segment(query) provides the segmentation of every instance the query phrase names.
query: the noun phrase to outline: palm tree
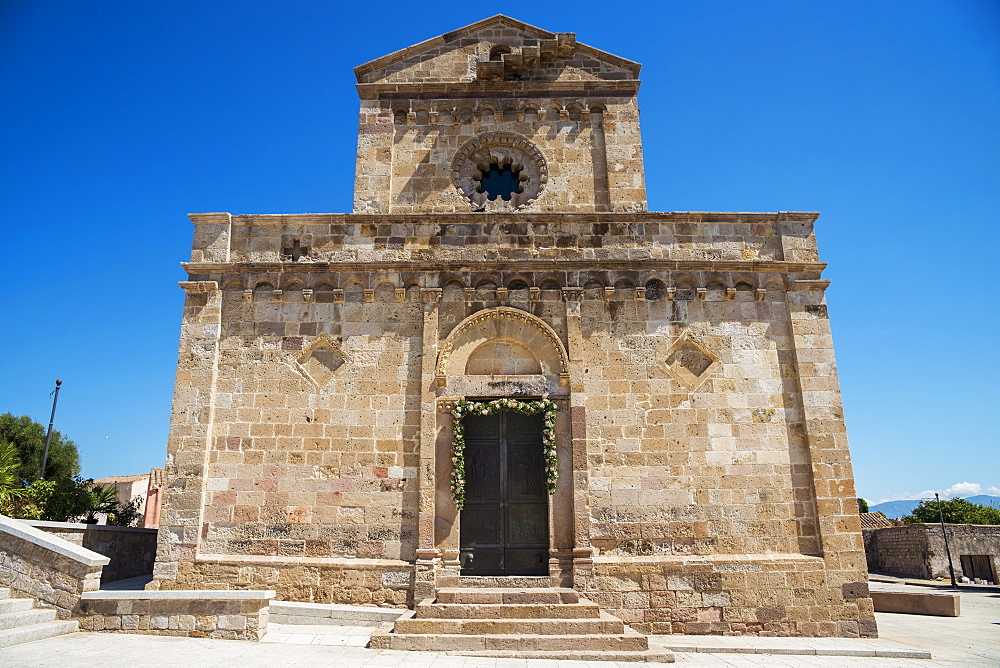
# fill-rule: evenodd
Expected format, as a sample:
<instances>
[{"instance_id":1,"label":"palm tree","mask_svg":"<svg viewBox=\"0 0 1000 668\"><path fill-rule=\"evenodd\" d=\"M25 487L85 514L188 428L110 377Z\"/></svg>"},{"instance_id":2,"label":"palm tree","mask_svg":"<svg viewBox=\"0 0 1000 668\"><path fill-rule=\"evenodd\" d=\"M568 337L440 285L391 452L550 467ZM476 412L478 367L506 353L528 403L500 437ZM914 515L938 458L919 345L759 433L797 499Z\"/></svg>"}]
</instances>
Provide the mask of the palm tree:
<instances>
[{"instance_id":1,"label":"palm tree","mask_svg":"<svg viewBox=\"0 0 1000 668\"><path fill-rule=\"evenodd\" d=\"M14 501L23 497L28 491L22 487L21 481L18 474L21 464L16 447L7 441L0 440L0 513L9 514L12 510L12 505Z\"/></svg>"},{"instance_id":2,"label":"palm tree","mask_svg":"<svg viewBox=\"0 0 1000 668\"><path fill-rule=\"evenodd\" d=\"M85 515L85 523L96 523L98 514L107 514L116 510L119 505L116 488L112 486L106 486L94 485L87 491L88 503L88 509Z\"/></svg>"}]
</instances>

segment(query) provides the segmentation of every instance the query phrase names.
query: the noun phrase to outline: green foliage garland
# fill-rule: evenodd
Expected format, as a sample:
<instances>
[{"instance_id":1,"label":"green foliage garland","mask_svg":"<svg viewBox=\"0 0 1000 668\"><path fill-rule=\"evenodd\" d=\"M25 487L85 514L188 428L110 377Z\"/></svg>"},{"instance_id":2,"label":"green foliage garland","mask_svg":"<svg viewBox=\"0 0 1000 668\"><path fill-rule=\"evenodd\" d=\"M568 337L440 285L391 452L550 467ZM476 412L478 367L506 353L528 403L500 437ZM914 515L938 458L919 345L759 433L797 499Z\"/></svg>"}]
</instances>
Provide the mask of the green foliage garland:
<instances>
[{"instance_id":1,"label":"green foliage garland","mask_svg":"<svg viewBox=\"0 0 1000 668\"><path fill-rule=\"evenodd\" d=\"M528 415L543 414L543 426L542 430L546 480L546 484L549 494L554 493L558 479L558 473L555 436L556 404L548 399L527 401L505 398L486 402L475 402L460 400L452 410L453 424L452 463L451 492L457 509L462 510L465 500L466 473L465 468L465 438L463 418L468 415L486 416L499 411L510 411Z\"/></svg>"}]
</instances>

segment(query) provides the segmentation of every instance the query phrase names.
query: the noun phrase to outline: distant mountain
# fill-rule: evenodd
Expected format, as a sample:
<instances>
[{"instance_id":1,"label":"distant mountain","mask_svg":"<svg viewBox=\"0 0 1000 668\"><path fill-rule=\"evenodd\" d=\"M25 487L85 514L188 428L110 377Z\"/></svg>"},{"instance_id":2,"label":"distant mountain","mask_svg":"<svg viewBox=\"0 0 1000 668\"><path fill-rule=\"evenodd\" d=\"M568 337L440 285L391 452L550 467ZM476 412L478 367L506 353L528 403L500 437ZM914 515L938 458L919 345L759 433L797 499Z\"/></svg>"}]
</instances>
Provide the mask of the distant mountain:
<instances>
[{"instance_id":1,"label":"distant mountain","mask_svg":"<svg viewBox=\"0 0 1000 668\"><path fill-rule=\"evenodd\" d=\"M919 504L921 500L898 500L896 501L890 501L869 506L869 510L873 512L882 512L888 519L896 519L910 514Z\"/></svg>"},{"instance_id":2,"label":"distant mountain","mask_svg":"<svg viewBox=\"0 0 1000 668\"><path fill-rule=\"evenodd\" d=\"M1000 497L987 495L977 495L964 498L971 503L991 506L993 507L1000 508Z\"/></svg>"},{"instance_id":3,"label":"distant mountain","mask_svg":"<svg viewBox=\"0 0 1000 668\"><path fill-rule=\"evenodd\" d=\"M887 517L891 519L901 518L906 515L909 515L920 503L919 499L913 500L904 500L890 501L870 506L870 511L876 511L881 512ZM1000 497L987 495L977 495L964 498L971 503L987 505L1000 508Z\"/></svg>"}]
</instances>

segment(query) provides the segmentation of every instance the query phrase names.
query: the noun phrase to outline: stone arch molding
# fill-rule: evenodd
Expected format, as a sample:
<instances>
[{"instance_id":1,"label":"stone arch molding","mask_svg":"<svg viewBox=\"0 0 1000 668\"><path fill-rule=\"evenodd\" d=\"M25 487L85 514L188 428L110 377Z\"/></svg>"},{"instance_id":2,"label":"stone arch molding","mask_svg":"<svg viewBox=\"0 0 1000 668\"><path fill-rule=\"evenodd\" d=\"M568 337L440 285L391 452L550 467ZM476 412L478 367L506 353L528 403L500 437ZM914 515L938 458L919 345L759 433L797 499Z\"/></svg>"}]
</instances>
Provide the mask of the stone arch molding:
<instances>
[{"instance_id":1,"label":"stone arch molding","mask_svg":"<svg viewBox=\"0 0 1000 668\"><path fill-rule=\"evenodd\" d=\"M515 308L501 306L480 311L468 317L457 325L448 336L439 353L436 368L436 379L439 387L446 386L448 377L465 375L470 357L485 344L494 341L510 341L532 352L543 376L558 376L560 385L568 384L569 370L568 357L562 343L553 329L537 316Z\"/></svg>"}]
</instances>

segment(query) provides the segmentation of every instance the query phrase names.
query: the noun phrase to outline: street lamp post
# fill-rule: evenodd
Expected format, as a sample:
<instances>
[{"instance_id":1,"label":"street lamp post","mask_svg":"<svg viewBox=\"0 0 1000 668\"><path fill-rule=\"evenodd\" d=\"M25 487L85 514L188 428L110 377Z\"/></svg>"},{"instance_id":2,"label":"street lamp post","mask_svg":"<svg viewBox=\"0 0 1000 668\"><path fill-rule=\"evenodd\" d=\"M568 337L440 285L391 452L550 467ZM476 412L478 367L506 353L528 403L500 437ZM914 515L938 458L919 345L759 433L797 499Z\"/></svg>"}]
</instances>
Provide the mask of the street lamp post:
<instances>
[{"instance_id":1,"label":"street lamp post","mask_svg":"<svg viewBox=\"0 0 1000 668\"><path fill-rule=\"evenodd\" d=\"M957 588L957 584L954 571L948 538L943 516L942 504L938 494L935 492L935 498L937 502L937 506L939 511L939 517L943 535L948 562L951 584L952 588Z\"/></svg>"},{"instance_id":2,"label":"street lamp post","mask_svg":"<svg viewBox=\"0 0 1000 668\"><path fill-rule=\"evenodd\" d=\"M44 479L45 471L53 427L55 411L59 392L62 381L57 378L53 396L53 402L43 454L40 472L39 479Z\"/></svg>"}]
</instances>

